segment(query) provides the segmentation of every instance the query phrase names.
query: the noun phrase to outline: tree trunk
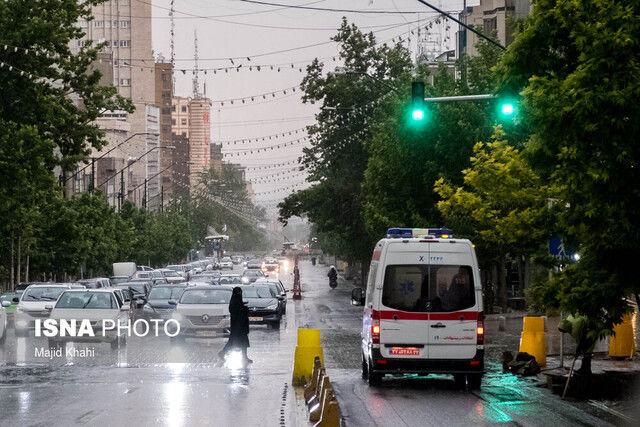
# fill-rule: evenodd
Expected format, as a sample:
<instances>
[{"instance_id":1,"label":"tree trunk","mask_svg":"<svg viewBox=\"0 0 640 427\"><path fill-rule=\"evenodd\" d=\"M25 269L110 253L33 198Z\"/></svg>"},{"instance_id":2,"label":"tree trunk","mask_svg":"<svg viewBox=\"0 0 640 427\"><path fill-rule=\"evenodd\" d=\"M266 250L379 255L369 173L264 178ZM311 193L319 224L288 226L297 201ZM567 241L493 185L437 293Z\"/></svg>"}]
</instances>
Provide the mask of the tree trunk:
<instances>
[{"instance_id":1,"label":"tree trunk","mask_svg":"<svg viewBox=\"0 0 640 427\"><path fill-rule=\"evenodd\" d=\"M591 363L592 359L592 355L593 354L590 353L583 355L582 359L581 366L576 372L582 375L590 375L592 374Z\"/></svg>"},{"instance_id":2,"label":"tree trunk","mask_svg":"<svg viewBox=\"0 0 640 427\"><path fill-rule=\"evenodd\" d=\"M11 289L15 291L15 279L14 262L15 256L14 241L14 233L12 230L10 238L11 240L10 261L10 281Z\"/></svg>"},{"instance_id":3,"label":"tree trunk","mask_svg":"<svg viewBox=\"0 0 640 427\"><path fill-rule=\"evenodd\" d=\"M523 257L519 256L518 259L517 265L518 269L518 290L524 291L524 262Z\"/></svg>"},{"instance_id":4,"label":"tree trunk","mask_svg":"<svg viewBox=\"0 0 640 427\"><path fill-rule=\"evenodd\" d=\"M29 282L29 267L30 261L29 244L27 247L26 257L25 274L25 282Z\"/></svg>"},{"instance_id":5,"label":"tree trunk","mask_svg":"<svg viewBox=\"0 0 640 427\"><path fill-rule=\"evenodd\" d=\"M529 288L531 277L531 260L529 255L526 255L524 259L524 288L525 290Z\"/></svg>"},{"instance_id":6,"label":"tree trunk","mask_svg":"<svg viewBox=\"0 0 640 427\"><path fill-rule=\"evenodd\" d=\"M506 312L507 304L507 293L506 274L506 270L505 259L506 258L502 257L499 262L499 292L498 290L499 298L499 302L502 308L503 312Z\"/></svg>"},{"instance_id":7,"label":"tree trunk","mask_svg":"<svg viewBox=\"0 0 640 427\"><path fill-rule=\"evenodd\" d=\"M17 253L17 283L21 282L22 271L21 258L21 251L22 253L21 246L21 235L18 236Z\"/></svg>"}]
</instances>

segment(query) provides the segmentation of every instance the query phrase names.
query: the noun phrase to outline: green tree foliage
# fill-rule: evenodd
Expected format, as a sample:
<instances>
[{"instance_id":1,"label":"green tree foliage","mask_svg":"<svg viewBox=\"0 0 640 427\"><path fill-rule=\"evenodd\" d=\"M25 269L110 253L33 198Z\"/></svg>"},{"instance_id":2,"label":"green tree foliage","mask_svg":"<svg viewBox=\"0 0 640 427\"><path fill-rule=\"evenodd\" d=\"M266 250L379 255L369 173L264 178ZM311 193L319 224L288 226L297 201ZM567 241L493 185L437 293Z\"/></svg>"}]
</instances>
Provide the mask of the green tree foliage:
<instances>
[{"instance_id":1,"label":"green tree foliage","mask_svg":"<svg viewBox=\"0 0 640 427\"><path fill-rule=\"evenodd\" d=\"M609 328L630 308L623 298L640 292L640 285L634 265L640 254L640 188L636 183L640 182L640 144L640 124L636 118L640 110L640 3L633 1L588 0L579 2L567 0L539 0L515 42L509 47L500 70L504 92L522 91L522 110L533 133L526 147L535 167L560 189L559 198L568 206L560 212L559 221L567 243L578 248L581 258L579 262L566 268L550 283L537 291L545 304L559 306L568 312L583 314Z\"/></svg>"},{"instance_id":2,"label":"green tree foliage","mask_svg":"<svg viewBox=\"0 0 640 427\"><path fill-rule=\"evenodd\" d=\"M385 45L378 46L372 33L364 34L354 25L349 25L345 19L333 40L339 43L339 56L348 73L323 73L324 64L316 60L307 68L307 74L303 80L304 101L310 103L320 103L323 108L317 115L317 124L309 127L308 132L312 142L311 147L305 150L302 159L304 167L309 173L310 188L292 194L280 204L280 219L285 223L291 216L305 216L317 226L319 241L325 249L349 261L366 261L370 256L373 239L369 238L365 225L361 184L363 180L368 158L364 142L370 137L368 121L377 101L390 93L390 86L403 76L406 83L412 67L409 51L398 45L392 47Z\"/></svg>"},{"instance_id":3,"label":"green tree foliage","mask_svg":"<svg viewBox=\"0 0 640 427\"><path fill-rule=\"evenodd\" d=\"M470 167L462 171L463 186L454 187L441 178L435 184L435 190L442 199L437 206L447 223L456 229L464 230L476 245L479 253L483 254L485 260L499 265L500 279L498 293L500 303L506 307L506 284L504 270L507 257L532 257L549 238L548 232L549 212L547 205L552 191L533 170L524 157L517 149L508 145L503 129L497 127L490 143L477 143L474 147Z\"/></svg>"}]
</instances>

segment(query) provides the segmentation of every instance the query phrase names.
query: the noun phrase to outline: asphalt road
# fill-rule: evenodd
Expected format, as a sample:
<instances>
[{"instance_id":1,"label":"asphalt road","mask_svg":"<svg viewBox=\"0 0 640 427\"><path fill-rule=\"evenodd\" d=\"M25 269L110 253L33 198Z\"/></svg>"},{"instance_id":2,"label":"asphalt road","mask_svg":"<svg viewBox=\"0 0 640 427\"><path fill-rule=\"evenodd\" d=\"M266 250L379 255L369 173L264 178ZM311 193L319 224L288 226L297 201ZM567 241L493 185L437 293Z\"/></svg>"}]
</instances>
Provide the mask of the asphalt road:
<instances>
[{"instance_id":1,"label":"asphalt road","mask_svg":"<svg viewBox=\"0 0 640 427\"><path fill-rule=\"evenodd\" d=\"M604 421L526 381L500 372L496 348L504 347L499 336L487 330L488 371L482 391L472 393L456 389L450 377L386 379L381 387L369 388L360 376L360 329L362 308L349 305L350 286L343 281L332 291L328 286L325 267L301 262L303 301L289 300L286 319L278 332L262 326L251 327L249 356L255 361L249 367L236 366L232 360L221 361L216 354L224 344L225 338L190 339L180 346L172 346L167 337L130 339L125 349L111 350L109 344L96 344L94 357L64 357L49 361L34 356L35 348L48 346L45 340L15 339L12 329L4 346L0 348L0 425L7 425L191 425L242 426L273 425L306 426L306 413L290 384L297 327L321 328L326 368L334 386L347 425L407 426L489 424L535 425L607 425ZM291 288L292 276L289 271L281 276L287 287Z\"/></svg>"}]
</instances>

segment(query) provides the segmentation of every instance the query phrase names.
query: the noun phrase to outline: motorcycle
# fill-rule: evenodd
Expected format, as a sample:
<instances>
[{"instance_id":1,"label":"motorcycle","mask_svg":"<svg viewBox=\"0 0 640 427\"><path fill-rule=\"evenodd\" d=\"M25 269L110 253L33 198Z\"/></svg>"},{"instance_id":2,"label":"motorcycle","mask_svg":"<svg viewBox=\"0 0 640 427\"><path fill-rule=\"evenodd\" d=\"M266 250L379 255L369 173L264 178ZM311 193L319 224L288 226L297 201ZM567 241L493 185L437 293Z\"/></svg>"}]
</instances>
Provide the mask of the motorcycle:
<instances>
[{"instance_id":1,"label":"motorcycle","mask_svg":"<svg viewBox=\"0 0 640 427\"><path fill-rule=\"evenodd\" d=\"M337 279L338 278L330 278L329 283L330 288L334 289L335 288L336 288L338 284Z\"/></svg>"}]
</instances>

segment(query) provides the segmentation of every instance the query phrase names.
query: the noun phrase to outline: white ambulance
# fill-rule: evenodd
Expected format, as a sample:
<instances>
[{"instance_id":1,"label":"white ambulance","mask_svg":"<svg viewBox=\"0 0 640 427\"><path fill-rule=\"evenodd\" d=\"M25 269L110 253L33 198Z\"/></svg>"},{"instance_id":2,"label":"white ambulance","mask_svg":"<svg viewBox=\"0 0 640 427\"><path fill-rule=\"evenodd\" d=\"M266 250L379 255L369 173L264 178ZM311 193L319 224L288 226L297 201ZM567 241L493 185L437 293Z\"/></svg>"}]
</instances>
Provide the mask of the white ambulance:
<instances>
[{"instance_id":1,"label":"white ambulance","mask_svg":"<svg viewBox=\"0 0 640 427\"><path fill-rule=\"evenodd\" d=\"M450 229L393 228L388 230L387 236L375 245L366 290L355 288L352 293L352 305L364 305L362 337L362 374L371 386L379 384L385 374L397 375L409 373L426 374L435 373L454 374L455 381L472 389L480 387L484 368L484 332L481 282L477 260L472 243L466 239L455 239Z\"/></svg>"}]
</instances>

